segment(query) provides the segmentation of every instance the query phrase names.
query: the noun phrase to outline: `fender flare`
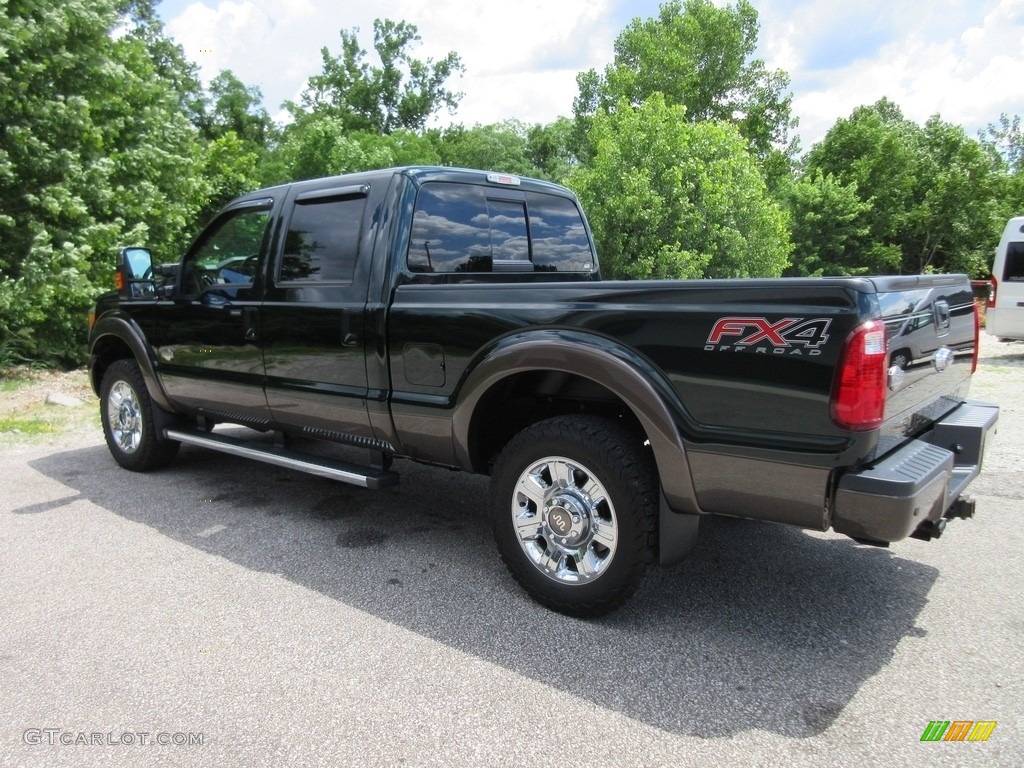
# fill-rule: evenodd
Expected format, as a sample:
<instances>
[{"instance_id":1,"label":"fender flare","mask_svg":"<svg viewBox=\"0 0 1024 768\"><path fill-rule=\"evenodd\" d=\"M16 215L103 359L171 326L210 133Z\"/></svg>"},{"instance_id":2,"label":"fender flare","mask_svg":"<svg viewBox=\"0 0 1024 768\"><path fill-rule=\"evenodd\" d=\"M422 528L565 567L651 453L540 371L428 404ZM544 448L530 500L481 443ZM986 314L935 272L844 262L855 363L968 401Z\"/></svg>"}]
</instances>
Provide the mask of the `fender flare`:
<instances>
[{"instance_id":1,"label":"fender flare","mask_svg":"<svg viewBox=\"0 0 1024 768\"><path fill-rule=\"evenodd\" d=\"M473 467L470 449L470 430L477 404L491 388L507 377L520 373L543 371L563 372L591 380L608 390L625 403L639 421L650 442L665 499L673 512L700 514L684 442L677 423L691 420L671 385L655 366L636 352L606 337L584 332L560 329L547 329L515 333L501 338L491 347L470 371L459 388L452 426L455 455L460 466Z\"/></svg>"},{"instance_id":2,"label":"fender flare","mask_svg":"<svg viewBox=\"0 0 1024 768\"><path fill-rule=\"evenodd\" d=\"M146 340L144 333L130 314L119 311L103 315L98 319L91 333L89 366L91 383L98 395L100 382L94 377L94 370L99 358L96 352L97 346L105 339L113 337L124 343L128 347L139 367L151 398L165 411L175 411L162 386L156 373L155 362L152 349Z\"/></svg>"}]
</instances>

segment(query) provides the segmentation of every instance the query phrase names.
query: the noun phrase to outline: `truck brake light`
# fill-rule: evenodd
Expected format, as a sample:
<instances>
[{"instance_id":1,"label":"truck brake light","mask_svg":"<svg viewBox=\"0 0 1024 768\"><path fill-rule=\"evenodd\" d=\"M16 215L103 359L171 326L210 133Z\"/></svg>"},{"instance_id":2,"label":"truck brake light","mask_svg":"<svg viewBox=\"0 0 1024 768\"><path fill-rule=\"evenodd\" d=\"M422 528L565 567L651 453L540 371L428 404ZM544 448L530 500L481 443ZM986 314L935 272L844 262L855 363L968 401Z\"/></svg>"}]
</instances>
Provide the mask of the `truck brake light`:
<instances>
[{"instance_id":1,"label":"truck brake light","mask_svg":"<svg viewBox=\"0 0 1024 768\"><path fill-rule=\"evenodd\" d=\"M980 311L976 301L973 305L974 315L974 342L971 371L972 375L976 372L978 365L980 353Z\"/></svg>"},{"instance_id":2,"label":"truck brake light","mask_svg":"<svg viewBox=\"0 0 1024 768\"><path fill-rule=\"evenodd\" d=\"M487 181L491 183L512 186L521 186L521 179L516 176L508 174L492 173L487 173Z\"/></svg>"},{"instance_id":3,"label":"truck brake light","mask_svg":"<svg viewBox=\"0 0 1024 768\"><path fill-rule=\"evenodd\" d=\"M876 428L882 423L884 416L887 372L886 368L887 348L884 325L878 321L870 321L861 325L850 334L844 346L831 397L831 413L833 421L842 428L855 431L864 431Z\"/></svg>"}]
</instances>

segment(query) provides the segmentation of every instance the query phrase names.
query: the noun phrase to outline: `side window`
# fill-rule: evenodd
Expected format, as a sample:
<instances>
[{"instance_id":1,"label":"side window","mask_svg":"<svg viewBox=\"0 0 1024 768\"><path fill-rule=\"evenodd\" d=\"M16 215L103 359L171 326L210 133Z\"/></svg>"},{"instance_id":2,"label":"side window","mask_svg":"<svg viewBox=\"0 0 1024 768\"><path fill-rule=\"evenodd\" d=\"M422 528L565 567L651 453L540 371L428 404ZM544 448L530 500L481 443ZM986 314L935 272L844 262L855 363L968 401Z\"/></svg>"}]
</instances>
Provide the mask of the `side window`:
<instances>
[{"instance_id":1,"label":"side window","mask_svg":"<svg viewBox=\"0 0 1024 768\"><path fill-rule=\"evenodd\" d=\"M1003 282L1024 282L1024 242L1010 242L1007 246L1004 269Z\"/></svg>"},{"instance_id":2,"label":"side window","mask_svg":"<svg viewBox=\"0 0 1024 768\"><path fill-rule=\"evenodd\" d=\"M183 266L183 289L186 294L195 295L215 286L225 289L252 284L257 268L269 217L269 206L265 208L246 208L225 214L207 230L197 247L189 254Z\"/></svg>"},{"instance_id":3,"label":"side window","mask_svg":"<svg viewBox=\"0 0 1024 768\"><path fill-rule=\"evenodd\" d=\"M299 200L294 207L286 236L279 278L281 282L312 281L351 282L355 268L366 197L360 196L345 198Z\"/></svg>"},{"instance_id":4,"label":"side window","mask_svg":"<svg viewBox=\"0 0 1024 768\"><path fill-rule=\"evenodd\" d=\"M533 262L537 271L579 272L589 272L593 270L593 256L591 246L581 214L570 199L537 193L528 193L529 220L532 242Z\"/></svg>"},{"instance_id":5,"label":"side window","mask_svg":"<svg viewBox=\"0 0 1024 768\"><path fill-rule=\"evenodd\" d=\"M479 186L442 183L427 183L419 190L413 219L407 263L411 272L444 273L527 271L590 272L594 267L591 244L580 212L570 199L541 193L529 192L517 199L502 195L501 191Z\"/></svg>"},{"instance_id":6,"label":"side window","mask_svg":"<svg viewBox=\"0 0 1024 768\"><path fill-rule=\"evenodd\" d=\"M475 272L490 272L492 267L492 254L487 207L482 188L470 185L434 183L424 185L419 191L413 218L407 262L410 271L432 273Z\"/></svg>"}]
</instances>

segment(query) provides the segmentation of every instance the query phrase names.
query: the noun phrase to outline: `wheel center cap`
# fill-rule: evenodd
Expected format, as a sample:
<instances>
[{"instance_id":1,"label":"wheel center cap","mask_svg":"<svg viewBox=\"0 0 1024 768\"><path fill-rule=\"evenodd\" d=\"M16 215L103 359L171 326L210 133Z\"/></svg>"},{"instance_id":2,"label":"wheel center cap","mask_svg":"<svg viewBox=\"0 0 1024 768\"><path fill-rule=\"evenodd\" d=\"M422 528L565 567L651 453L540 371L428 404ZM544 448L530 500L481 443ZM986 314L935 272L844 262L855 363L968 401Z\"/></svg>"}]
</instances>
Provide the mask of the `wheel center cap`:
<instances>
[{"instance_id":1,"label":"wheel center cap","mask_svg":"<svg viewBox=\"0 0 1024 768\"><path fill-rule=\"evenodd\" d=\"M573 518L569 511L562 507L553 507L548 514L548 523L554 533L560 536L567 536L571 534L573 527Z\"/></svg>"},{"instance_id":2,"label":"wheel center cap","mask_svg":"<svg viewBox=\"0 0 1024 768\"><path fill-rule=\"evenodd\" d=\"M586 538L589 528L589 517L583 502L573 497L562 493L548 501L546 517L547 528L555 539L555 543L561 546L574 548L580 545Z\"/></svg>"}]
</instances>

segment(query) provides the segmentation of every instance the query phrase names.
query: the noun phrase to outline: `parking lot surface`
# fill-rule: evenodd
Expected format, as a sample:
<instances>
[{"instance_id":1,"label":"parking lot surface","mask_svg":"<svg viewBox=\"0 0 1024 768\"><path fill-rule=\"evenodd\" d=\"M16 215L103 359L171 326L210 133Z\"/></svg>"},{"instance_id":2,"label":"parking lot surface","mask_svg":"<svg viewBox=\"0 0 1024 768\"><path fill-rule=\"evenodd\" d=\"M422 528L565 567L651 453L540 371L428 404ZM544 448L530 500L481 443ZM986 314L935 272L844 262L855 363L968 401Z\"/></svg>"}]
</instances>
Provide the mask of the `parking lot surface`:
<instances>
[{"instance_id":1,"label":"parking lot surface","mask_svg":"<svg viewBox=\"0 0 1024 768\"><path fill-rule=\"evenodd\" d=\"M690 559L658 574L626 608L601 620L578 621L541 609L520 592L498 559L486 519L486 479L400 462L401 486L376 493L188 447L168 470L140 476L117 468L95 428L5 445L0 453L0 766L218 765L443 766L1020 766L1024 756L1024 345L984 339L984 356L971 396L1001 405L1000 427L973 490L979 511L973 520L951 522L938 542L908 540L884 549L861 546L844 537L742 520L708 520ZM995 722L987 742L921 742L931 721Z\"/></svg>"}]
</instances>

